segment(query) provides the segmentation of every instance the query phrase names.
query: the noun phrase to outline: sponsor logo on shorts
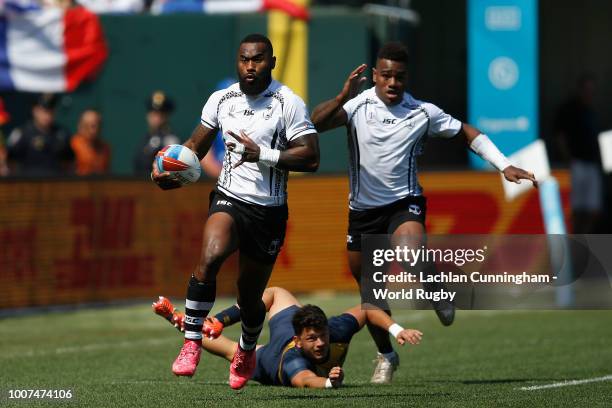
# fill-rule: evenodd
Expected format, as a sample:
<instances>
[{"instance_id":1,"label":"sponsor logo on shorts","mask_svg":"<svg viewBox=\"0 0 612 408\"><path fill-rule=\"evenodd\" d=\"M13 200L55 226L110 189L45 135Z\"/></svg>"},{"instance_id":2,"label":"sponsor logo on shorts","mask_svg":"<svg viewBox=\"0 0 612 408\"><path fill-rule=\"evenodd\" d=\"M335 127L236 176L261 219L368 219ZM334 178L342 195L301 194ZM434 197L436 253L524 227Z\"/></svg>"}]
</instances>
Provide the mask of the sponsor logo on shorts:
<instances>
[{"instance_id":1,"label":"sponsor logo on shorts","mask_svg":"<svg viewBox=\"0 0 612 408\"><path fill-rule=\"evenodd\" d=\"M232 203L227 200L217 200L216 204L218 205L231 206L232 206Z\"/></svg>"},{"instance_id":2,"label":"sponsor logo on shorts","mask_svg":"<svg viewBox=\"0 0 612 408\"><path fill-rule=\"evenodd\" d=\"M385 124L395 124L397 120L396 118L385 118L382 123Z\"/></svg>"},{"instance_id":3,"label":"sponsor logo on shorts","mask_svg":"<svg viewBox=\"0 0 612 408\"><path fill-rule=\"evenodd\" d=\"M410 213L412 213L416 215L420 215L421 213L421 209L418 205L412 204L410 204L408 209Z\"/></svg>"}]
</instances>

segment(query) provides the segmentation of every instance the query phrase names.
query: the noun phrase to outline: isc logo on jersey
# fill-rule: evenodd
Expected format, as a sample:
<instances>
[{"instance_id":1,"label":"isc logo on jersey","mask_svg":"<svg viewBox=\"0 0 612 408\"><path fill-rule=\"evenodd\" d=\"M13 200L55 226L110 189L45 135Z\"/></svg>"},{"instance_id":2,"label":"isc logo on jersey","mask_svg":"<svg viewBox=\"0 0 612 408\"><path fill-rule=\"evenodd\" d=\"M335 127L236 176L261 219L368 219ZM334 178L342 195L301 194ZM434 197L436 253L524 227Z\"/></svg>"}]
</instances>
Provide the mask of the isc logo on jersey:
<instances>
[{"instance_id":1,"label":"isc logo on jersey","mask_svg":"<svg viewBox=\"0 0 612 408\"><path fill-rule=\"evenodd\" d=\"M194 152L185 146L173 144L163 147L157 154L156 159L158 168L160 172L168 172L184 185L197 181L201 174L201 168L199 160Z\"/></svg>"}]
</instances>

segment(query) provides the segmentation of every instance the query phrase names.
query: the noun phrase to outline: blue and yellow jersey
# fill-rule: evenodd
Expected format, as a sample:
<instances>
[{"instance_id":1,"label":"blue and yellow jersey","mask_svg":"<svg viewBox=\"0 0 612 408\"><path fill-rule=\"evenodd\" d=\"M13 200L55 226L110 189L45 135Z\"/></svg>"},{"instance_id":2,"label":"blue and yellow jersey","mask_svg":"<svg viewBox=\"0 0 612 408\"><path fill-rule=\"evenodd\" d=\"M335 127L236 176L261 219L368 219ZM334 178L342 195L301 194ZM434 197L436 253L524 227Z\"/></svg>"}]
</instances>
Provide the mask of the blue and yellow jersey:
<instances>
[{"instance_id":1,"label":"blue and yellow jersey","mask_svg":"<svg viewBox=\"0 0 612 408\"><path fill-rule=\"evenodd\" d=\"M352 336L361 329L355 317L349 314L344 314L329 318L330 350L328 359L320 364L314 364L305 357L300 349L296 347L293 341L294 334L291 320L294 314L299 308L294 305L276 314L269 322L270 330L270 342L257 351L257 367L253 379L263 384L290 386L292 377L301 371L309 370L322 377L327 377L330 370L336 366L342 366L346 357Z\"/></svg>"}]
</instances>

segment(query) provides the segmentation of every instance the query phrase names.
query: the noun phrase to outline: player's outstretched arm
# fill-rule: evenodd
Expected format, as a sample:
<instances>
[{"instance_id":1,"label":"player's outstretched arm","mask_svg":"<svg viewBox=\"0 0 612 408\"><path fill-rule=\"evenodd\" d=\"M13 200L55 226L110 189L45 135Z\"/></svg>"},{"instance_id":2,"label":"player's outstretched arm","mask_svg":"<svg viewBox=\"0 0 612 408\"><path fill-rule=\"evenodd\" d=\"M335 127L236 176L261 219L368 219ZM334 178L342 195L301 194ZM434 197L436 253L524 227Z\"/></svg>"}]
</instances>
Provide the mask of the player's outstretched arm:
<instances>
[{"instance_id":1,"label":"player's outstretched arm","mask_svg":"<svg viewBox=\"0 0 612 408\"><path fill-rule=\"evenodd\" d=\"M398 324L386 313L383 310L372 305L368 305L364 308L360 305L358 305L345 312L354 316L358 323L360 328L364 326L368 322L389 332L397 341L401 345L408 343L415 345L420 343L423 333L415 329L405 329Z\"/></svg>"},{"instance_id":2,"label":"player's outstretched arm","mask_svg":"<svg viewBox=\"0 0 612 408\"><path fill-rule=\"evenodd\" d=\"M533 173L517 167L513 166L510 162L499 150L487 136L479 130L469 124L463 123L460 133L465 136L469 148L500 171L508 181L520 184L522 179L531 181L536 188L537 186L537 181Z\"/></svg>"},{"instance_id":3,"label":"player's outstretched arm","mask_svg":"<svg viewBox=\"0 0 612 408\"><path fill-rule=\"evenodd\" d=\"M370 308L365 310L367 321L389 332L396 340L400 345L404 345L405 343L409 343L415 345L420 343L423 333L415 329L405 329L394 321L389 315L382 310L377 308Z\"/></svg>"},{"instance_id":4,"label":"player's outstretched arm","mask_svg":"<svg viewBox=\"0 0 612 408\"><path fill-rule=\"evenodd\" d=\"M226 143L228 149L242 154L242 158L234 165L234 169L245 162L260 162L268 166L292 171L305 172L313 172L318 169L320 156L318 140L318 135L314 132L297 138L289 142L287 149L282 151L260 146L253 141L245 132L241 130L239 135L231 131L226 132L235 139L239 143L229 142Z\"/></svg>"},{"instance_id":5,"label":"player's outstretched arm","mask_svg":"<svg viewBox=\"0 0 612 408\"><path fill-rule=\"evenodd\" d=\"M361 65L351 72L344 84L342 91L334 98L317 105L313 111L311 118L318 132L322 132L342 126L346 124L348 119L346 112L342 106L349 100L357 96L360 88L367 78L361 76L367 67L366 63Z\"/></svg>"},{"instance_id":6,"label":"player's outstretched arm","mask_svg":"<svg viewBox=\"0 0 612 408\"><path fill-rule=\"evenodd\" d=\"M199 159L202 160L210 148L216 135L217 129L213 129L206 127L201 124L198 124L187 141L183 145L194 151ZM168 172L160 172L157 166L156 160L154 160L152 166L151 178L161 189L166 190L173 189L181 187L182 184L177 180Z\"/></svg>"},{"instance_id":7,"label":"player's outstretched arm","mask_svg":"<svg viewBox=\"0 0 612 408\"><path fill-rule=\"evenodd\" d=\"M291 386L298 388L337 388L341 386L344 378L344 373L342 367L334 367L330 370L328 378L318 376L313 372L309 370L300 371L291 378Z\"/></svg>"}]
</instances>

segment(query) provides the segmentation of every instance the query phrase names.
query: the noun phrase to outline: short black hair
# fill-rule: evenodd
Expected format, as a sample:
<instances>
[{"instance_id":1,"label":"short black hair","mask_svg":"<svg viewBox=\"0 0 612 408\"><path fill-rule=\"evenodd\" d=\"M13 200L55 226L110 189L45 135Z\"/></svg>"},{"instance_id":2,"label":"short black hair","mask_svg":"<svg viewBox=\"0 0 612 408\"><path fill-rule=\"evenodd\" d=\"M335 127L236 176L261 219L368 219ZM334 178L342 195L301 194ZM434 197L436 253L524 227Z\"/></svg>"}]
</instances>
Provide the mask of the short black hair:
<instances>
[{"instance_id":1,"label":"short black hair","mask_svg":"<svg viewBox=\"0 0 612 408\"><path fill-rule=\"evenodd\" d=\"M409 53L407 47L403 44L399 42L389 42L384 45L378 52L377 59L386 59L407 64L409 59Z\"/></svg>"},{"instance_id":2,"label":"short black hair","mask_svg":"<svg viewBox=\"0 0 612 408\"><path fill-rule=\"evenodd\" d=\"M55 110L59 102L59 98L56 94L50 93L41 93L38 97L34 102L34 106L38 106L48 110Z\"/></svg>"},{"instance_id":3,"label":"short black hair","mask_svg":"<svg viewBox=\"0 0 612 408\"><path fill-rule=\"evenodd\" d=\"M292 323L295 335L300 335L305 328L312 328L322 330L328 328L328 321L324 312L317 306L308 303L295 313L292 319Z\"/></svg>"},{"instance_id":4,"label":"short black hair","mask_svg":"<svg viewBox=\"0 0 612 408\"><path fill-rule=\"evenodd\" d=\"M257 33L253 33L248 35L241 40L240 44L247 43L261 43L265 44L270 53L270 55L274 55L273 47L271 42L269 38L262 34Z\"/></svg>"}]
</instances>

